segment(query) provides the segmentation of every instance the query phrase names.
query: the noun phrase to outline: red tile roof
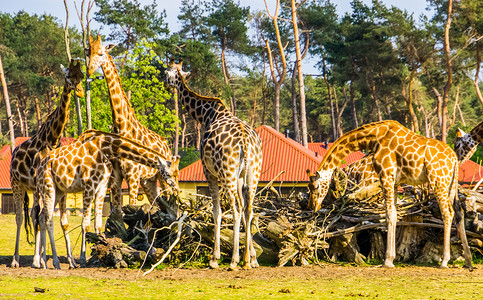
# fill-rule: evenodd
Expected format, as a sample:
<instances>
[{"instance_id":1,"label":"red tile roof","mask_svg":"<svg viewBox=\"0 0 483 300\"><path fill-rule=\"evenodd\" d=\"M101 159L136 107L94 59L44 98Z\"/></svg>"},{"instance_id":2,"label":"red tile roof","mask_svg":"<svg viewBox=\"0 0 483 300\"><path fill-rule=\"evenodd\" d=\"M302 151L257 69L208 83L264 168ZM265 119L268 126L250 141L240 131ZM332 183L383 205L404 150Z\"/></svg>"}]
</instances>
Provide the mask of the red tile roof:
<instances>
[{"instance_id":1,"label":"red tile roof","mask_svg":"<svg viewBox=\"0 0 483 300\"><path fill-rule=\"evenodd\" d=\"M262 141L263 160L262 165L262 170L260 178L260 182L269 182L283 170L286 172L277 178L277 182L304 182L308 180L306 173L306 169L316 170L322 158L316 157L314 153L300 144L289 138L287 138L281 133L266 125L262 125L256 129L260 136ZM202 168L201 159L179 171L179 181L183 182L195 182L206 181Z\"/></svg>"},{"instance_id":2,"label":"red tile roof","mask_svg":"<svg viewBox=\"0 0 483 300\"><path fill-rule=\"evenodd\" d=\"M292 182L308 182L308 178L306 174L306 168L314 171L317 169L328 148L333 144L329 143L308 143L309 150L300 144L278 132L268 126L262 125L256 129L262 139L263 155L262 173L260 179L261 182L267 182L273 179L282 169L286 172L275 181ZM460 167L459 176L459 183L477 183L483 176L483 166L471 161L467 161ZM179 171L179 182L199 182L206 181L202 168L201 159ZM358 151L350 154L346 157L343 167L364 157L364 153Z\"/></svg>"},{"instance_id":3,"label":"red tile roof","mask_svg":"<svg viewBox=\"0 0 483 300\"><path fill-rule=\"evenodd\" d=\"M12 156L11 154L11 150L9 145L5 145L0 150L0 189L11 189L10 176L10 164ZM29 139L29 137L17 137L15 140L15 147L16 147ZM69 144L76 139L72 138L61 138L61 142L62 146Z\"/></svg>"}]
</instances>

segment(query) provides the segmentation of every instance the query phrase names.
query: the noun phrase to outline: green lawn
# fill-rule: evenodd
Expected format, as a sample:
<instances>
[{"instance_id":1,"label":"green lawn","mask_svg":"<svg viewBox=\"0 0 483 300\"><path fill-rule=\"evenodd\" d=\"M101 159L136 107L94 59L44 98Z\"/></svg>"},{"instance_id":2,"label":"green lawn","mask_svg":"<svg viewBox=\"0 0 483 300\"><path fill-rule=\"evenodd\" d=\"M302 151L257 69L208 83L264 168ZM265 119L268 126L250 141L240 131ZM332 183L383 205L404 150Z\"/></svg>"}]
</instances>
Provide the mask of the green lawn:
<instances>
[{"instance_id":1,"label":"green lawn","mask_svg":"<svg viewBox=\"0 0 483 300\"><path fill-rule=\"evenodd\" d=\"M2 261L0 268L0 299L28 299L33 298L44 299L105 299L109 298L166 299L263 299L267 298L294 299L306 299L310 297L317 299L481 299L483 292L483 266L472 272L457 266L445 270L432 267L405 266L388 269L371 266L361 267L326 264L322 267L317 266L305 267L267 267L246 271L230 272L223 270L193 269L183 269L176 272L172 269L157 270L144 277L136 278L137 270L114 270L93 268L70 270L66 269L60 270L36 270L24 265L19 269L11 269L5 266L10 263L14 249L15 233L15 218L11 215L0 215L0 223L3 233L0 237L0 257ZM65 247L58 219L55 217L57 245L60 255L65 255ZM75 256L79 256L80 248L78 239L80 228L73 230L71 235ZM24 229L22 231L21 255L33 255L33 247L26 243ZM68 219L74 228L80 224L81 217L72 216ZM45 293L34 292L35 287L46 289Z\"/></svg>"}]
</instances>

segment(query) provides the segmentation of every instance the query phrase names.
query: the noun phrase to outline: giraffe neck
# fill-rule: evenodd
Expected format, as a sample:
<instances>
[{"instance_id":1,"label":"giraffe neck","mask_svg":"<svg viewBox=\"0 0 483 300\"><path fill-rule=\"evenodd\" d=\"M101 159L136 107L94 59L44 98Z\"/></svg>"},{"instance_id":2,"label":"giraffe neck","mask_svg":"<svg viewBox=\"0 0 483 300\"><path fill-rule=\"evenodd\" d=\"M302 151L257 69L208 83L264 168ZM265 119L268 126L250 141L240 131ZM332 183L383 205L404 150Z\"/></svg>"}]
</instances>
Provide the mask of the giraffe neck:
<instances>
[{"instance_id":1,"label":"giraffe neck","mask_svg":"<svg viewBox=\"0 0 483 300\"><path fill-rule=\"evenodd\" d=\"M385 125L400 124L394 121L386 121L382 122L379 122L368 124L348 132L338 139L330 148L325 155L319 167L319 170L328 170L333 169L341 164L344 159L351 153L360 150L368 150L372 152L376 150L374 149L379 145L378 140L388 132L389 126Z\"/></svg>"},{"instance_id":2,"label":"giraffe neck","mask_svg":"<svg viewBox=\"0 0 483 300\"><path fill-rule=\"evenodd\" d=\"M83 143L93 138L100 138L99 143L103 143L98 146L104 150L104 154L120 158L128 159L141 164L154 168L159 168L159 159L167 160L168 158L164 155L131 139L123 137L117 134L103 132L95 130L88 130L79 138Z\"/></svg>"},{"instance_id":3,"label":"giraffe neck","mask_svg":"<svg viewBox=\"0 0 483 300\"><path fill-rule=\"evenodd\" d=\"M123 90L117 70L111 56L107 54L108 59L101 65L108 87L113 123L114 131L120 133L130 133L132 128L134 112Z\"/></svg>"},{"instance_id":4,"label":"giraffe neck","mask_svg":"<svg viewBox=\"0 0 483 300\"><path fill-rule=\"evenodd\" d=\"M67 83L64 86L60 102L56 109L47 117L46 121L42 124L40 129L36 136L40 140L44 143L46 147L55 148L58 144L67 121L71 98L71 93L72 89L68 88Z\"/></svg>"},{"instance_id":5,"label":"giraffe neck","mask_svg":"<svg viewBox=\"0 0 483 300\"><path fill-rule=\"evenodd\" d=\"M472 139L479 143L483 142L483 121L482 121L470 131L470 135Z\"/></svg>"},{"instance_id":6,"label":"giraffe neck","mask_svg":"<svg viewBox=\"0 0 483 300\"><path fill-rule=\"evenodd\" d=\"M188 111L191 117L198 122L204 125L205 127L210 124L215 120L223 116L231 115L230 111L226 107L222 100L218 98L201 96L194 92L189 89L186 84L184 78L180 76L181 80L178 81L177 90L178 96L181 101Z\"/></svg>"}]
</instances>

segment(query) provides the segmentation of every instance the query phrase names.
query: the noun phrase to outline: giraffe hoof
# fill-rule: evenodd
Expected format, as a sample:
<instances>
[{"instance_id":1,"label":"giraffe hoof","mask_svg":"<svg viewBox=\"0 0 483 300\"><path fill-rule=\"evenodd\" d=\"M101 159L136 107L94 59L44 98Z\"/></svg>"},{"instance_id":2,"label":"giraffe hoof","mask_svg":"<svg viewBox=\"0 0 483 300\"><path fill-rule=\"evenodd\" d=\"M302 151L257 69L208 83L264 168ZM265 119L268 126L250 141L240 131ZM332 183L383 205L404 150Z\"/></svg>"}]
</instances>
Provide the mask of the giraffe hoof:
<instances>
[{"instance_id":1,"label":"giraffe hoof","mask_svg":"<svg viewBox=\"0 0 483 300\"><path fill-rule=\"evenodd\" d=\"M234 265L232 264L231 263L228 269L228 271L237 271L238 269L238 268L237 264Z\"/></svg>"},{"instance_id":2,"label":"giraffe hoof","mask_svg":"<svg viewBox=\"0 0 483 300\"><path fill-rule=\"evenodd\" d=\"M212 269L218 269L219 267L218 262L214 260L211 260L209 263L209 267Z\"/></svg>"},{"instance_id":3,"label":"giraffe hoof","mask_svg":"<svg viewBox=\"0 0 483 300\"><path fill-rule=\"evenodd\" d=\"M389 268L393 268L395 267L393 263L391 262L384 262L384 265L383 263L382 267Z\"/></svg>"},{"instance_id":4,"label":"giraffe hoof","mask_svg":"<svg viewBox=\"0 0 483 300\"><path fill-rule=\"evenodd\" d=\"M12 262L10 266L12 268L19 268L20 267L18 262L15 260L13 261Z\"/></svg>"},{"instance_id":5,"label":"giraffe hoof","mask_svg":"<svg viewBox=\"0 0 483 300\"><path fill-rule=\"evenodd\" d=\"M253 267L249 264L244 264L242 267L243 270L249 270Z\"/></svg>"},{"instance_id":6,"label":"giraffe hoof","mask_svg":"<svg viewBox=\"0 0 483 300\"><path fill-rule=\"evenodd\" d=\"M259 266L258 262L256 261L252 262L251 263L251 267L254 268L258 268Z\"/></svg>"},{"instance_id":7,"label":"giraffe hoof","mask_svg":"<svg viewBox=\"0 0 483 300\"><path fill-rule=\"evenodd\" d=\"M442 269L448 269L449 267L445 264L444 266L442 263L442 266L441 264L439 268Z\"/></svg>"}]
</instances>

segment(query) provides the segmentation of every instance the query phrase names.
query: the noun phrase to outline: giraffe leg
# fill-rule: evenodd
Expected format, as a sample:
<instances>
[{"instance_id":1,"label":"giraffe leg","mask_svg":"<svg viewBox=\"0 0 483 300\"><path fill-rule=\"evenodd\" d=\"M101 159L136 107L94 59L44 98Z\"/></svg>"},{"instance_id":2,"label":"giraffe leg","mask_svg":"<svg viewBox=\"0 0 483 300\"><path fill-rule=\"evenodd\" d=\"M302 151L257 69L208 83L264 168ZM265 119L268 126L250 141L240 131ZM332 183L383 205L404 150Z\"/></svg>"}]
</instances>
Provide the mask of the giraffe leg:
<instances>
[{"instance_id":1,"label":"giraffe leg","mask_svg":"<svg viewBox=\"0 0 483 300\"><path fill-rule=\"evenodd\" d=\"M137 203L137 198L139 190L139 186L140 182L139 176L134 176L128 175L129 187L129 204L132 205L136 205Z\"/></svg>"},{"instance_id":2,"label":"giraffe leg","mask_svg":"<svg viewBox=\"0 0 483 300\"><path fill-rule=\"evenodd\" d=\"M77 268L77 265L73 256L72 251L70 239L68 230L69 226L68 220L66 212L67 211L66 206L66 194L64 194L60 196L59 203L59 207L61 215L60 218L61 227L63 231L66 248L67 257L70 269Z\"/></svg>"},{"instance_id":3,"label":"giraffe leg","mask_svg":"<svg viewBox=\"0 0 483 300\"><path fill-rule=\"evenodd\" d=\"M209 190L212 198L213 204L214 233L214 246L211 259L209 263L209 267L213 269L218 268L218 261L221 257L220 250L220 236L221 220L222 218L218 185L217 178L212 175L208 172L205 172L208 182L209 186Z\"/></svg>"},{"instance_id":4,"label":"giraffe leg","mask_svg":"<svg viewBox=\"0 0 483 300\"><path fill-rule=\"evenodd\" d=\"M24 198L23 198L25 191L18 186L15 182L12 187L13 191L13 196L15 208L17 229L16 233L15 250L11 264L11 268L19 268L19 250L20 238L21 228L23 221L23 216L24 218L22 207L23 209L23 204Z\"/></svg>"},{"instance_id":5,"label":"giraffe leg","mask_svg":"<svg viewBox=\"0 0 483 300\"><path fill-rule=\"evenodd\" d=\"M111 179L111 208L110 217L116 220L122 220L122 176L119 161L115 161L113 164L113 171Z\"/></svg>"},{"instance_id":6,"label":"giraffe leg","mask_svg":"<svg viewBox=\"0 0 483 300\"><path fill-rule=\"evenodd\" d=\"M94 225L96 234L100 233L102 229L102 216L104 201L110 176L110 171L106 169L105 168L106 171L103 176L105 176L103 178L100 182L97 187L97 190L95 196L95 200L94 204L95 208L95 214ZM113 166L111 166L109 164L108 168Z\"/></svg>"},{"instance_id":7,"label":"giraffe leg","mask_svg":"<svg viewBox=\"0 0 483 300\"><path fill-rule=\"evenodd\" d=\"M252 203L256 190L256 183L253 187L249 187L249 194L246 202L245 203L245 224L247 240L249 237L249 243L247 243L247 248L249 245L249 250L250 258L249 262L251 267L254 268L260 267L257 260L257 254L255 248L252 234L251 229L253 218L253 207Z\"/></svg>"},{"instance_id":8,"label":"giraffe leg","mask_svg":"<svg viewBox=\"0 0 483 300\"><path fill-rule=\"evenodd\" d=\"M446 204L447 209L442 208L442 203L440 203L440 208L442 215L444 229L443 256L442 261L440 267L443 268L448 268L447 264L450 259L450 242L451 230L452 222L454 214L454 211L450 205Z\"/></svg>"},{"instance_id":9,"label":"giraffe leg","mask_svg":"<svg viewBox=\"0 0 483 300\"><path fill-rule=\"evenodd\" d=\"M241 179L238 180L238 188L237 186L239 198L240 203L243 203L240 208L243 212L243 216L242 216L244 224L245 232L246 232L245 245L243 257L242 268L246 270L251 269L252 266L251 261L251 254L253 246L251 231L252 209L248 191L248 186L244 185L244 181ZM255 263L256 261L256 254L255 256Z\"/></svg>"},{"instance_id":10,"label":"giraffe leg","mask_svg":"<svg viewBox=\"0 0 483 300\"><path fill-rule=\"evenodd\" d=\"M473 269L472 264L472 259L471 254L466 235L465 227L464 222L464 212L461 207L460 201L459 200L456 195L456 197L453 207L454 207L457 226L457 232L461 240L463 248L465 261L465 267L471 269L469 270Z\"/></svg>"},{"instance_id":11,"label":"giraffe leg","mask_svg":"<svg viewBox=\"0 0 483 300\"><path fill-rule=\"evenodd\" d=\"M51 246L52 255L53 265L55 269L60 269L60 262L57 253L55 245L54 226L53 220L53 216L49 211L46 217L46 225L49 236L49 238Z\"/></svg>"},{"instance_id":12,"label":"giraffe leg","mask_svg":"<svg viewBox=\"0 0 483 300\"><path fill-rule=\"evenodd\" d=\"M238 194L234 191L237 187L227 184L228 195L230 199L232 211L233 211L233 246L232 257L230 265L228 270L237 270L239 261L239 245L240 227L243 207L242 200L238 196Z\"/></svg>"},{"instance_id":13,"label":"giraffe leg","mask_svg":"<svg viewBox=\"0 0 483 300\"><path fill-rule=\"evenodd\" d=\"M83 211L82 226L82 239L81 246L80 263L81 267L85 267L86 265L86 233L89 229L91 215L92 205L92 201L93 195L92 191L84 191Z\"/></svg>"},{"instance_id":14,"label":"giraffe leg","mask_svg":"<svg viewBox=\"0 0 483 300\"><path fill-rule=\"evenodd\" d=\"M395 203L394 186L393 182L384 182L384 190L386 211L387 233L386 255L383 267L394 267L394 261L396 254L396 233L397 213Z\"/></svg>"}]
</instances>

